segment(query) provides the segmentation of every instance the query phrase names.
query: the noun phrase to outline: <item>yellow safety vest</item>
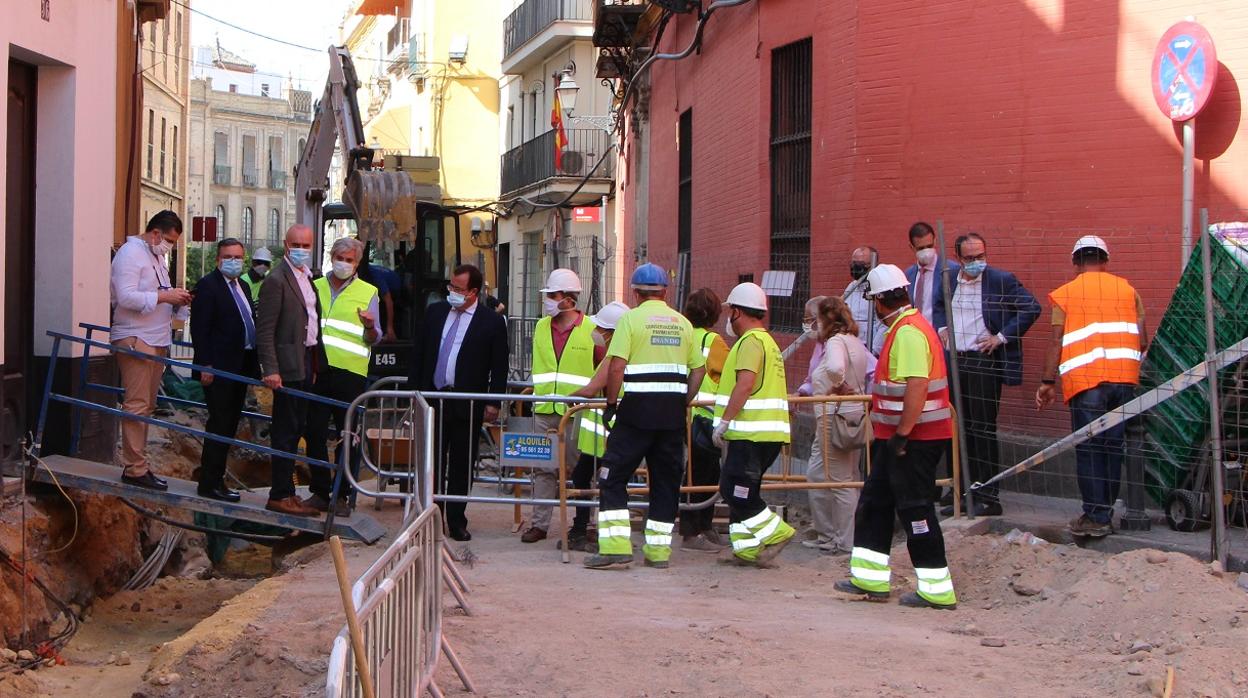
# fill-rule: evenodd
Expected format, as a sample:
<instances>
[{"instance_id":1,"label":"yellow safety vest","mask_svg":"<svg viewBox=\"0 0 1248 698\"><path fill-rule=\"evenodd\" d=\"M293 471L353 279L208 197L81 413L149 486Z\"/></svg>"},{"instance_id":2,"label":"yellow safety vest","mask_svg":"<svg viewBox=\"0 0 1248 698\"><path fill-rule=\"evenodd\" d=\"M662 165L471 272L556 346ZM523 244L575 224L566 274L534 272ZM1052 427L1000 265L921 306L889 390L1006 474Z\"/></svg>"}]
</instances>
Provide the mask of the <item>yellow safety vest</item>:
<instances>
[{"instance_id":1,"label":"yellow safety vest","mask_svg":"<svg viewBox=\"0 0 1248 698\"><path fill-rule=\"evenodd\" d=\"M747 338L754 337L763 343L765 357L762 373L757 376L754 390L733 420L724 435L724 439L776 443L790 443L790 431L786 377L781 353L773 338L764 329L756 328L748 331L739 338L730 351L724 366L719 383L714 414L714 424L718 428L736 383L736 365L738 350Z\"/></svg>"},{"instance_id":2,"label":"yellow safety vest","mask_svg":"<svg viewBox=\"0 0 1248 698\"><path fill-rule=\"evenodd\" d=\"M711 347L718 335L714 332L701 328L694 328L694 341L700 348L704 360L710 359ZM713 379L708 368L701 383L696 397L696 401L714 401L718 391L718 382ZM693 407L693 414L713 420L714 414L713 407L700 407Z\"/></svg>"},{"instance_id":3,"label":"yellow safety vest","mask_svg":"<svg viewBox=\"0 0 1248 698\"><path fill-rule=\"evenodd\" d=\"M556 359L552 331L552 317L543 317L535 326L533 340L532 377L535 395L552 395L567 396L588 385L595 371L593 356L594 346L593 335L596 325L587 317L583 317L579 325L573 328L561 355ZM538 414L566 414L567 403L536 402L533 411Z\"/></svg>"},{"instance_id":4,"label":"yellow safety vest","mask_svg":"<svg viewBox=\"0 0 1248 698\"><path fill-rule=\"evenodd\" d=\"M360 322L357 312L361 310L367 311L372 301L377 295L376 287L355 277L333 298L328 278L322 277L312 281L320 303L322 337L328 365L367 377L372 349L364 340L366 327Z\"/></svg>"}]
</instances>

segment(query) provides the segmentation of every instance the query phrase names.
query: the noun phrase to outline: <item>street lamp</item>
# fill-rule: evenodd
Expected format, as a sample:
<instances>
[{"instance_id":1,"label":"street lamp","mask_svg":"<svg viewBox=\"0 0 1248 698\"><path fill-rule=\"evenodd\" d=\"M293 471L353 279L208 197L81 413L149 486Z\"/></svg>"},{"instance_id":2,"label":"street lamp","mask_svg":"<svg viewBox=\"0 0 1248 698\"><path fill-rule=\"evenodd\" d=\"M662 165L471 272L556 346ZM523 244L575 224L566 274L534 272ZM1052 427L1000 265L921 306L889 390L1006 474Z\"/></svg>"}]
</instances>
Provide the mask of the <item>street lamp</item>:
<instances>
[{"instance_id":1,"label":"street lamp","mask_svg":"<svg viewBox=\"0 0 1248 698\"><path fill-rule=\"evenodd\" d=\"M560 104L569 117L573 117L579 88L572 76L573 69L565 69L559 77L556 89Z\"/></svg>"}]
</instances>

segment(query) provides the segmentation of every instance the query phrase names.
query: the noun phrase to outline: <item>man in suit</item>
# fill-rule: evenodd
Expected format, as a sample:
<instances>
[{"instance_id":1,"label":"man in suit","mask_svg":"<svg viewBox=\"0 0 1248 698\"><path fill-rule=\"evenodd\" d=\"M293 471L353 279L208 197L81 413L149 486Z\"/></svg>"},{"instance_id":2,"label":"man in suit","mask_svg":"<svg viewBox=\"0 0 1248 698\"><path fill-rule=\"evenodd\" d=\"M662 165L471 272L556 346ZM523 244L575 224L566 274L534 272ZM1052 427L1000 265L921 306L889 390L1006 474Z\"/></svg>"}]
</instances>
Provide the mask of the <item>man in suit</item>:
<instances>
[{"instance_id":1,"label":"man in suit","mask_svg":"<svg viewBox=\"0 0 1248 698\"><path fill-rule=\"evenodd\" d=\"M508 366L508 342L505 322L501 316L484 308L481 302L483 278L479 269L471 265L461 265L453 270L447 300L429 307L413 347L409 386L420 391L445 391L501 394L505 392ZM483 421L493 422L498 418L499 402L474 401L470 410L468 401L436 400L434 406L440 431L438 459L441 466L437 481L445 486L435 490L455 495L467 495L471 486L471 470L476 458L479 431ZM450 535L455 540L470 541L464 503L446 503L443 507Z\"/></svg>"},{"instance_id":2,"label":"man in suit","mask_svg":"<svg viewBox=\"0 0 1248 698\"><path fill-rule=\"evenodd\" d=\"M260 289L257 324L258 359L264 384L274 391L270 437L272 449L294 454L305 427L307 404L304 399L291 396L283 388L307 391L313 384L317 368L325 365L324 349L320 341L319 307L311 276L311 253L314 232L307 226L297 224L288 229L285 239L285 253ZM318 511L304 503L296 496L294 484L294 460L289 457L272 456L272 483L266 508L282 513L313 517Z\"/></svg>"},{"instance_id":3,"label":"man in suit","mask_svg":"<svg viewBox=\"0 0 1248 698\"><path fill-rule=\"evenodd\" d=\"M1022 338L1040 315L1041 307L1035 298L1012 273L989 266L986 261L986 242L978 233L968 233L955 240L955 251L961 263L952 297L952 323L947 317L942 303L934 311L936 326L949 352L956 352L968 464L973 482L983 482L995 475L1000 464L997 425L1002 385L1018 386L1022 381ZM993 485L978 490L973 498L976 516L999 516L1002 512L997 487ZM952 515L952 506L945 508Z\"/></svg>"},{"instance_id":4,"label":"man in suit","mask_svg":"<svg viewBox=\"0 0 1248 698\"><path fill-rule=\"evenodd\" d=\"M246 251L240 240L226 237L217 244L217 269L205 275L197 282L191 309L191 330L195 364L253 378L259 375L256 353L256 328L249 287L240 282ZM233 438L236 433L248 386L244 383L201 372L199 379L204 387L208 416L205 430L211 434ZM239 502L239 494L225 486L224 480L229 444L205 438L197 489L200 496L230 502Z\"/></svg>"},{"instance_id":5,"label":"man in suit","mask_svg":"<svg viewBox=\"0 0 1248 698\"><path fill-rule=\"evenodd\" d=\"M946 280L959 270L959 265L944 258L942 251L936 249L936 236L933 227L924 222L916 222L909 230L909 243L916 256L916 263L906 269L905 274L910 283L910 295L912 304L930 324L934 321L934 308L943 306L943 287ZM937 274L936 269L943 269L945 273Z\"/></svg>"}]
</instances>

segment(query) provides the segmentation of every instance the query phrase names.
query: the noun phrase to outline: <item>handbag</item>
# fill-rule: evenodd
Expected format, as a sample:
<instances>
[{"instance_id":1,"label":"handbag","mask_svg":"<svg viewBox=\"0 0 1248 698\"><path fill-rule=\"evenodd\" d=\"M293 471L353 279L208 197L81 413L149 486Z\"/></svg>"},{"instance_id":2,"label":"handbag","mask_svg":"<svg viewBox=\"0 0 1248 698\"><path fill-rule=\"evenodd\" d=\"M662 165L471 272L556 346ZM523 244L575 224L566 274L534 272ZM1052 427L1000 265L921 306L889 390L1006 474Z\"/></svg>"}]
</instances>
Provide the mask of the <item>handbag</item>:
<instances>
[{"instance_id":1,"label":"handbag","mask_svg":"<svg viewBox=\"0 0 1248 698\"><path fill-rule=\"evenodd\" d=\"M837 402L833 411L826 414L828 421L828 442L834 448L847 451L865 448L872 437L873 431L865 409L859 414L855 416L848 416L840 413L843 402ZM845 354L845 364L848 370L852 368L849 352L842 339L840 343Z\"/></svg>"},{"instance_id":2,"label":"handbag","mask_svg":"<svg viewBox=\"0 0 1248 698\"><path fill-rule=\"evenodd\" d=\"M691 425L691 437L694 448L716 458L720 458L720 449L714 444L713 435L713 421L703 416L694 416Z\"/></svg>"}]
</instances>

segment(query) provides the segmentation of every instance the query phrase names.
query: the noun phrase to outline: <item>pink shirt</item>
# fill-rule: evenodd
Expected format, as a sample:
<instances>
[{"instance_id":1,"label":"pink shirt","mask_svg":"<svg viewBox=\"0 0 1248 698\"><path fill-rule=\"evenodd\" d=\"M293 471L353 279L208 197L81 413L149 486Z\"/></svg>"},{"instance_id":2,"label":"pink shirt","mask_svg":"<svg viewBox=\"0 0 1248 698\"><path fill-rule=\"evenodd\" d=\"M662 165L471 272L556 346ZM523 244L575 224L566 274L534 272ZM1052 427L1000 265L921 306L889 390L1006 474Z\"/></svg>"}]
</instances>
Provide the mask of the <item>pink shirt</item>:
<instances>
[{"instance_id":1,"label":"pink shirt","mask_svg":"<svg viewBox=\"0 0 1248 698\"><path fill-rule=\"evenodd\" d=\"M310 347L316 346L318 342L319 317L317 312L316 295L311 282L311 271L307 268L297 268L287 256L286 260L294 274L298 286L303 296L308 319L305 342L305 346Z\"/></svg>"},{"instance_id":2,"label":"pink shirt","mask_svg":"<svg viewBox=\"0 0 1248 698\"><path fill-rule=\"evenodd\" d=\"M813 394L812 378L816 369L820 366L825 351L823 342L816 342L815 346L812 353L808 368L808 372L802 384L798 390L798 394L808 396Z\"/></svg>"}]
</instances>

